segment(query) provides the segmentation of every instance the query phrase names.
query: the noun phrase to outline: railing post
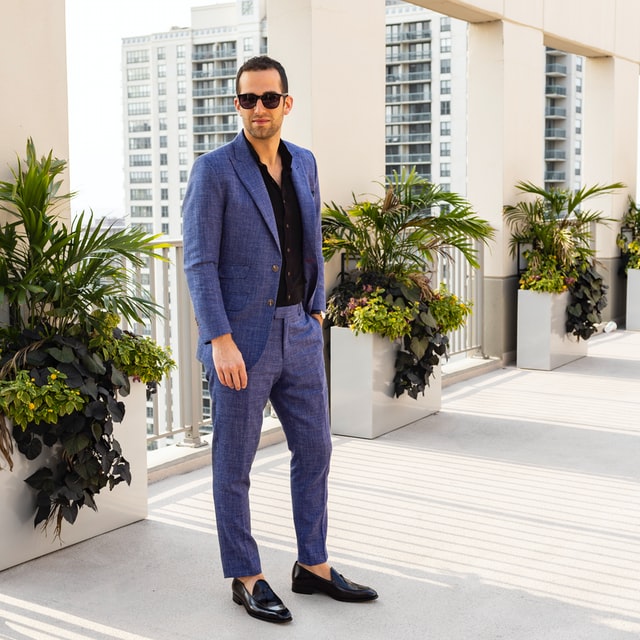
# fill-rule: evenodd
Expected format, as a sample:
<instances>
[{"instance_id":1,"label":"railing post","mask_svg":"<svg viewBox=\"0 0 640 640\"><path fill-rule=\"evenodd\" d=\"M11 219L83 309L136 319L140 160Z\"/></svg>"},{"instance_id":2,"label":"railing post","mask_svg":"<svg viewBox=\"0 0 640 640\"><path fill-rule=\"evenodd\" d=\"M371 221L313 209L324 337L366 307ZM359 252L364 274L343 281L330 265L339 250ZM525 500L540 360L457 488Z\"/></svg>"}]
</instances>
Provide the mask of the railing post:
<instances>
[{"instance_id":1,"label":"railing post","mask_svg":"<svg viewBox=\"0 0 640 640\"><path fill-rule=\"evenodd\" d=\"M184 439L179 445L184 446L194 447L209 446L200 436L200 426L203 420L202 411L202 368L195 356L198 337L198 331L189 295L184 272L182 246L176 248L176 257L175 264L178 312L179 342L178 364L180 393L183 400L180 404L181 410L181 423L186 429Z\"/></svg>"}]
</instances>

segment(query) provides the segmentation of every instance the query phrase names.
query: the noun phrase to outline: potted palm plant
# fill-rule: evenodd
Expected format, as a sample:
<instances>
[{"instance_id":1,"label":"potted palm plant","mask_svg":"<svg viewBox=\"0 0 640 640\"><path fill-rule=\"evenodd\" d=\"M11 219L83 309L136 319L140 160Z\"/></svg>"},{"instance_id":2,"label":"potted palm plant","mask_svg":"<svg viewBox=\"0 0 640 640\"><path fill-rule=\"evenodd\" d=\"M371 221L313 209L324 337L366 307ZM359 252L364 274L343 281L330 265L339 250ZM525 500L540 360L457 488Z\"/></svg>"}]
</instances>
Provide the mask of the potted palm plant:
<instances>
[{"instance_id":1,"label":"potted palm plant","mask_svg":"<svg viewBox=\"0 0 640 640\"><path fill-rule=\"evenodd\" d=\"M457 298L438 283L431 283L431 273L436 259L450 259L452 248L458 249L469 263L478 268L476 242L488 242L494 233L493 228L474 213L469 203L457 194L445 191L421 177L412 169L393 174L382 183L383 196L364 199L353 198L353 202L347 209L332 202L323 209L323 251L326 261L341 253L344 266L328 298L327 317L330 328L331 416L333 433L366 437L375 437L440 409L440 360L447 355L447 333L461 326L471 311L471 304Z\"/></svg>"},{"instance_id":2,"label":"potted palm plant","mask_svg":"<svg viewBox=\"0 0 640 640\"><path fill-rule=\"evenodd\" d=\"M627 210L621 221L621 227L617 237L617 244L620 249L622 261L622 271L627 279L626 294L626 316L625 329L630 330L640 330L640 210L635 200L629 196Z\"/></svg>"},{"instance_id":3,"label":"potted palm plant","mask_svg":"<svg viewBox=\"0 0 640 640\"><path fill-rule=\"evenodd\" d=\"M625 186L621 183L583 187L579 190L557 189L546 190L530 182L519 182L516 186L521 193L533 197L504 207L505 220L511 230L510 251L514 257L522 253L527 265L519 278L517 338L517 367L550 370L586 355L587 349L586 340L595 333L607 303L606 286L596 267L595 251L591 245L593 225L610 222L601 211L585 209L584 202L597 196L609 194Z\"/></svg>"},{"instance_id":4,"label":"potted palm plant","mask_svg":"<svg viewBox=\"0 0 640 640\"><path fill-rule=\"evenodd\" d=\"M0 302L6 319L0 326L0 459L0 493L7 498L0 509L0 569L52 550L50 545L34 536L33 528L53 526L55 537L61 539L63 522L75 525L63 535L66 544L87 537L79 523L88 521L90 536L146 516L146 460L145 397L174 365L170 352L149 339L117 328L120 320L140 321L160 311L155 302L136 290L134 268L143 266L146 260L157 258L155 238L137 229L112 230L81 215L68 226L58 216L57 209L72 196L59 193L66 162L54 158L52 152L39 160L32 139L27 140L26 159L18 162L11 181L0 182L0 208L10 216L0 229ZM132 494L120 493L112 503L100 496L103 489L130 484L136 475ZM113 515L109 522L86 518L84 506L97 511L100 504L100 513ZM126 397L127 409L138 409L137 423L124 425ZM30 523L32 532L23 530Z\"/></svg>"}]
</instances>

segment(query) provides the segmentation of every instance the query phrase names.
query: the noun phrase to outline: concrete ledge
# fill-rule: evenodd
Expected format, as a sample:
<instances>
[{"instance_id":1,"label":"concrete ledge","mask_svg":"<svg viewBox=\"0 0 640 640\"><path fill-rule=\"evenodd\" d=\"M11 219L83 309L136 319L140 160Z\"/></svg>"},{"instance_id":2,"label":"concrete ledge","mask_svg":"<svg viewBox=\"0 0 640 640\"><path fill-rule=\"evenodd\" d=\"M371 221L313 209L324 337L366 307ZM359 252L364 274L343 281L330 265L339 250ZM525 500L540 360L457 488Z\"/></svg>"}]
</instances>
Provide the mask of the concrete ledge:
<instances>
[{"instance_id":1,"label":"concrete ledge","mask_svg":"<svg viewBox=\"0 0 640 640\"><path fill-rule=\"evenodd\" d=\"M503 364L500 358L470 357L459 360L450 362L442 365L442 387L444 388L449 386L495 370L501 368Z\"/></svg>"}]
</instances>

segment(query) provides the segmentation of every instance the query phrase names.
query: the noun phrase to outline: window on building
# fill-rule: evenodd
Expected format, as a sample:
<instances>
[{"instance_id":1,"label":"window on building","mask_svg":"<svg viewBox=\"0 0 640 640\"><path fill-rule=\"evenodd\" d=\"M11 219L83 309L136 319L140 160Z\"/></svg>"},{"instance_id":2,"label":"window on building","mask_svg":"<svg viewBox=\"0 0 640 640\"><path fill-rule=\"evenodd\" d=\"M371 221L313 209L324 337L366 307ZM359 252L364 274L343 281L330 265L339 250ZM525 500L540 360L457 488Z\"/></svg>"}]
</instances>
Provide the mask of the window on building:
<instances>
[{"instance_id":1,"label":"window on building","mask_svg":"<svg viewBox=\"0 0 640 640\"><path fill-rule=\"evenodd\" d=\"M178 107L178 111L186 111L186 100L183 98L179 98L178 101L177 105Z\"/></svg>"},{"instance_id":2,"label":"window on building","mask_svg":"<svg viewBox=\"0 0 640 640\"><path fill-rule=\"evenodd\" d=\"M451 18L448 16L444 16L440 18L440 31L442 32L447 31L451 31Z\"/></svg>"},{"instance_id":3,"label":"window on building","mask_svg":"<svg viewBox=\"0 0 640 640\"><path fill-rule=\"evenodd\" d=\"M167 235L169 235L169 223L162 223L161 228L162 234Z\"/></svg>"},{"instance_id":4,"label":"window on building","mask_svg":"<svg viewBox=\"0 0 640 640\"><path fill-rule=\"evenodd\" d=\"M186 147L188 144L188 136L184 134L180 134L178 137L179 145L179 147Z\"/></svg>"},{"instance_id":5,"label":"window on building","mask_svg":"<svg viewBox=\"0 0 640 640\"><path fill-rule=\"evenodd\" d=\"M147 149L151 148L151 138L129 138L129 149L132 150Z\"/></svg>"},{"instance_id":6,"label":"window on building","mask_svg":"<svg viewBox=\"0 0 640 640\"><path fill-rule=\"evenodd\" d=\"M441 101L440 106L440 114L443 115L450 115L451 113L451 105L450 101Z\"/></svg>"},{"instance_id":7,"label":"window on building","mask_svg":"<svg viewBox=\"0 0 640 640\"><path fill-rule=\"evenodd\" d=\"M137 81L148 80L150 77L150 75L148 67L136 67L127 69L127 81Z\"/></svg>"},{"instance_id":8,"label":"window on building","mask_svg":"<svg viewBox=\"0 0 640 640\"><path fill-rule=\"evenodd\" d=\"M166 205L162 205L161 208L161 217L164 218L168 218L169 216L169 207Z\"/></svg>"},{"instance_id":9,"label":"window on building","mask_svg":"<svg viewBox=\"0 0 640 640\"><path fill-rule=\"evenodd\" d=\"M401 38L400 33L400 24L392 24L386 26L386 42L388 43L399 42Z\"/></svg>"},{"instance_id":10,"label":"window on building","mask_svg":"<svg viewBox=\"0 0 640 640\"><path fill-rule=\"evenodd\" d=\"M168 157L166 153L161 153L159 158L161 167L162 166L167 166L168 164Z\"/></svg>"},{"instance_id":11,"label":"window on building","mask_svg":"<svg viewBox=\"0 0 640 640\"><path fill-rule=\"evenodd\" d=\"M158 127L160 131L166 131L168 127L167 124L167 119L165 118L159 118L158 121Z\"/></svg>"},{"instance_id":12,"label":"window on building","mask_svg":"<svg viewBox=\"0 0 640 640\"><path fill-rule=\"evenodd\" d=\"M167 102L164 100L159 100L158 103L158 112L161 113L166 113L167 111Z\"/></svg>"},{"instance_id":13,"label":"window on building","mask_svg":"<svg viewBox=\"0 0 640 640\"><path fill-rule=\"evenodd\" d=\"M451 134L451 122L449 121L441 121L440 124L440 135L443 136L450 136Z\"/></svg>"},{"instance_id":14,"label":"window on building","mask_svg":"<svg viewBox=\"0 0 640 640\"><path fill-rule=\"evenodd\" d=\"M153 216L153 209L151 206L133 205L130 210L132 217L141 218L149 218Z\"/></svg>"},{"instance_id":15,"label":"window on building","mask_svg":"<svg viewBox=\"0 0 640 640\"><path fill-rule=\"evenodd\" d=\"M152 200L152 189L130 189L130 200L134 201L143 200Z\"/></svg>"},{"instance_id":16,"label":"window on building","mask_svg":"<svg viewBox=\"0 0 640 640\"><path fill-rule=\"evenodd\" d=\"M450 177L451 173L451 167L450 163L440 163L440 176L443 177Z\"/></svg>"},{"instance_id":17,"label":"window on building","mask_svg":"<svg viewBox=\"0 0 640 640\"><path fill-rule=\"evenodd\" d=\"M181 187L179 191L179 197L181 201L183 200L186 194L186 187Z\"/></svg>"},{"instance_id":18,"label":"window on building","mask_svg":"<svg viewBox=\"0 0 640 640\"><path fill-rule=\"evenodd\" d=\"M159 96L162 95L162 96L166 95L167 92L166 87L166 83L160 81L157 85L157 92Z\"/></svg>"},{"instance_id":19,"label":"window on building","mask_svg":"<svg viewBox=\"0 0 640 640\"><path fill-rule=\"evenodd\" d=\"M153 224L149 223L136 223L131 225L132 230L133 229L137 229L143 232L148 234L152 234L153 232Z\"/></svg>"},{"instance_id":20,"label":"window on building","mask_svg":"<svg viewBox=\"0 0 640 640\"><path fill-rule=\"evenodd\" d=\"M149 120L128 120L128 129L129 133L134 133L147 132L151 130L151 126Z\"/></svg>"},{"instance_id":21,"label":"window on building","mask_svg":"<svg viewBox=\"0 0 640 640\"><path fill-rule=\"evenodd\" d=\"M166 51L164 46L161 46L157 48L157 59L160 60L165 60L166 58Z\"/></svg>"},{"instance_id":22,"label":"window on building","mask_svg":"<svg viewBox=\"0 0 640 640\"><path fill-rule=\"evenodd\" d=\"M253 51L253 38L249 37L245 37L244 39L243 37L243 50L245 53L249 53Z\"/></svg>"},{"instance_id":23,"label":"window on building","mask_svg":"<svg viewBox=\"0 0 640 640\"><path fill-rule=\"evenodd\" d=\"M133 184L152 183L152 173L149 171L133 171L129 173L129 182Z\"/></svg>"},{"instance_id":24,"label":"window on building","mask_svg":"<svg viewBox=\"0 0 640 640\"><path fill-rule=\"evenodd\" d=\"M150 95L150 85L130 85L127 90L127 97L130 99L135 99L149 97Z\"/></svg>"},{"instance_id":25,"label":"window on building","mask_svg":"<svg viewBox=\"0 0 640 640\"><path fill-rule=\"evenodd\" d=\"M451 38L447 36L448 37L441 37L440 42L440 52L443 53L450 53L451 51Z\"/></svg>"},{"instance_id":26,"label":"window on building","mask_svg":"<svg viewBox=\"0 0 640 640\"><path fill-rule=\"evenodd\" d=\"M576 78L576 92L581 93L582 91L582 78Z\"/></svg>"},{"instance_id":27,"label":"window on building","mask_svg":"<svg viewBox=\"0 0 640 640\"><path fill-rule=\"evenodd\" d=\"M179 116L178 119L178 129L186 129L187 127L187 120L185 116Z\"/></svg>"},{"instance_id":28,"label":"window on building","mask_svg":"<svg viewBox=\"0 0 640 640\"><path fill-rule=\"evenodd\" d=\"M129 156L129 166L135 167L136 166L152 166L152 156L149 154L137 154Z\"/></svg>"},{"instance_id":29,"label":"window on building","mask_svg":"<svg viewBox=\"0 0 640 640\"><path fill-rule=\"evenodd\" d=\"M452 155L451 154L451 143L447 141L442 141L444 142L440 142L440 155L444 157Z\"/></svg>"},{"instance_id":30,"label":"window on building","mask_svg":"<svg viewBox=\"0 0 640 640\"><path fill-rule=\"evenodd\" d=\"M440 63L440 73L443 74L447 74L451 73L451 59L447 58L441 58Z\"/></svg>"},{"instance_id":31,"label":"window on building","mask_svg":"<svg viewBox=\"0 0 640 640\"><path fill-rule=\"evenodd\" d=\"M177 84L177 93L180 94L186 94L187 88L186 82L184 81L178 81Z\"/></svg>"},{"instance_id":32,"label":"window on building","mask_svg":"<svg viewBox=\"0 0 640 640\"><path fill-rule=\"evenodd\" d=\"M129 102L127 108L127 112L129 116L143 115L150 114L151 111L149 102Z\"/></svg>"},{"instance_id":33,"label":"window on building","mask_svg":"<svg viewBox=\"0 0 640 640\"><path fill-rule=\"evenodd\" d=\"M162 78L166 77L166 65L164 64L158 64L157 67L157 76L158 78Z\"/></svg>"},{"instance_id":34,"label":"window on building","mask_svg":"<svg viewBox=\"0 0 640 640\"><path fill-rule=\"evenodd\" d=\"M186 57L186 48L184 44L178 44L176 47L176 57L178 58L182 58Z\"/></svg>"},{"instance_id":35,"label":"window on building","mask_svg":"<svg viewBox=\"0 0 640 640\"><path fill-rule=\"evenodd\" d=\"M145 63L149 61L149 54L148 50L135 50L131 51L127 51L126 58L127 64Z\"/></svg>"},{"instance_id":36,"label":"window on building","mask_svg":"<svg viewBox=\"0 0 640 640\"><path fill-rule=\"evenodd\" d=\"M169 192L168 188L162 188L160 191L160 199L163 200L168 200L169 198Z\"/></svg>"},{"instance_id":37,"label":"window on building","mask_svg":"<svg viewBox=\"0 0 640 640\"><path fill-rule=\"evenodd\" d=\"M167 170L164 170L160 171L160 182L163 183L168 183L169 179L168 171Z\"/></svg>"},{"instance_id":38,"label":"window on building","mask_svg":"<svg viewBox=\"0 0 640 640\"><path fill-rule=\"evenodd\" d=\"M188 154L184 152L180 152L178 155L179 159L179 165L180 165L184 166L189 164Z\"/></svg>"},{"instance_id":39,"label":"window on building","mask_svg":"<svg viewBox=\"0 0 640 640\"><path fill-rule=\"evenodd\" d=\"M186 64L183 62L178 62L176 66L176 70L177 76L185 76L186 74Z\"/></svg>"},{"instance_id":40,"label":"window on building","mask_svg":"<svg viewBox=\"0 0 640 640\"><path fill-rule=\"evenodd\" d=\"M180 170L179 177L180 184L181 183L186 183L188 180L188 171L186 170Z\"/></svg>"},{"instance_id":41,"label":"window on building","mask_svg":"<svg viewBox=\"0 0 640 640\"><path fill-rule=\"evenodd\" d=\"M451 80L447 80L443 79L444 80L440 80L440 91L441 95L446 95L451 94Z\"/></svg>"},{"instance_id":42,"label":"window on building","mask_svg":"<svg viewBox=\"0 0 640 640\"><path fill-rule=\"evenodd\" d=\"M159 144L160 148L166 148L168 143L168 137L165 135L161 135L159 138Z\"/></svg>"}]
</instances>

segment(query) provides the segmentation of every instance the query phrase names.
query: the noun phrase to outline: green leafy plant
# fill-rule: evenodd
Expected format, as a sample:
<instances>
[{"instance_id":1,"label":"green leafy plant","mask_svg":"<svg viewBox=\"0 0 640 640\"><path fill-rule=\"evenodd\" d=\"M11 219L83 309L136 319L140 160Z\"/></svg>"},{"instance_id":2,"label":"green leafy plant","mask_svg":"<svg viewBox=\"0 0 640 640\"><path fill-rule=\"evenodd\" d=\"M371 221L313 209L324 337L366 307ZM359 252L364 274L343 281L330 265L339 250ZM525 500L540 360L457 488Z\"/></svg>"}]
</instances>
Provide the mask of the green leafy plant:
<instances>
[{"instance_id":1,"label":"green leafy plant","mask_svg":"<svg viewBox=\"0 0 640 640\"><path fill-rule=\"evenodd\" d=\"M376 333L393 341L410 333L410 324L416 313L416 305L406 306L404 300L400 298L396 301L391 294L385 294L384 289L378 288L366 297L357 301L350 316L350 326L356 334L361 332L366 333Z\"/></svg>"},{"instance_id":2,"label":"green leafy plant","mask_svg":"<svg viewBox=\"0 0 640 640\"><path fill-rule=\"evenodd\" d=\"M525 256L529 261L529 266L525 272L520 276L520 288L528 290L551 293L561 293L568 290L575 280L575 269L571 269L569 274L565 273L559 266L555 256L550 256L536 255L534 260L532 251L526 251Z\"/></svg>"},{"instance_id":3,"label":"green leafy plant","mask_svg":"<svg viewBox=\"0 0 640 640\"><path fill-rule=\"evenodd\" d=\"M145 265L148 259L160 259L154 237L135 229L115 231L80 215L69 227L57 217L56 209L73 194L58 195L65 164L50 153L39 160L32 141L28 139L26 161L18 160L11 182L0 182L0 208L9 213L11 218L0 228L0 302L8 306L10 324L0 327L0 451L12 469L14 447L29 460L35 460L46 446L53 454L47 463L25 480L36 491L34 526L54 524L56 536L60 537L63 521L73 523L83 505L96 510L95 497L101 489L131 481L130 466L113 434L113 423L122 421L126 410L122 399L130 393L129 375L154 386L175 366L169 351L149 340L117 329L121 317L132 323L159 313L159 307L148 297L137 291L135 268Z\"/></svg>"},{"instance_id":4,"label":"green leafy plant","mask_svg":"<svg viewBox=\"0 0 640 640\"><path fill-rule=\"evenodd\" d=\"M452 249L457 249L470 264L477 268L477 246L479 242L487 243L496 233L489 223L476 215L468 202L457 194L443 190L417 174L415 169L396 172L383 183L384 196L360 200L353 194L353 203L347 209L332 202L322 210L323 254L326 261L340 253L357 266L354 270L340 273L340 280L328 297L327 317L329 323L338 326L351 326L354 309L363 307L358 313L367 318L366 329L385 336L390 322L402 344L396 359L395 396L406 393L415 398L424 391L441 357L446 355L448 340L429 307L429 302L438 296L431 289L426 274L438 258L451 259ZM367 301L375 291L374 304L363 304L364 297ZM393 315L391 321L384 320L384 308ZM399 316L408 321L409 327L399 321ZM442 306L442 321L446 314Z\"/></svg>"},{"instance_id":5,"label":"green leafy plant","mask_svg":"<svg viewBox=\"0 0 640 640\"><path fill-rule=\"evenodd\" d=\"M584 340L594 334L607 300L604 294L606 287L596 269L595 252L591 245L593 225L612 222L601 211L584 209L585 201L598 196L610 194L626 186L621 182L582 188L576 191L565 189L546 190L529 182L519 182L516 186L523 193L534 198L505 206L504 211L505 220L511 229L510 248L511 255L515 257L520 246L529 246L524 255L528 266L520 278L520 288L551 293L570 292L570 301L567 308L567 331Z\"/></svg>"},{"instance_id":6,"label":"green leafy plant","mask_svg":"<svg viewBox=\"0 0 640 640\"><path fill-rule=\"evenodd\" d=\"M436 322L439 329L442 333L449 333L458 329L463 326L467 317L472 313L472 303L460 300L457 296L449 292L442 282L440 288L434 292L432 297L428 304L430 310Z\"/></svg>"},{"instance_id":7,"label":"green leafy plant","mask_svg":"<svg viewBox=\"0 0 640 640\"><path fill-rule=\"evenodd\" d=\"M617 245L620 248L622 260L622 269L625 274L630 269L640 269L640 211L635 200L629 196L627 210L621 221L621 228L616 239ZM630 240L623 232L623 228L631 236Z\"/></svg>"},{"instance_id":8,"label":"green leafy plant","mask_svg":"<svg viewBox=\"0 0 640 640\"><path fill-rule=\"evenodd\" d=\"M602 321L602 313L607 303L606 292L608 288L601 276L590 262L586 261L576 268L577 277L571 287L570 300L567 309L567 315L566 330L579 338L586 340L596 332L596 325Z\"/></svg>"}]
</instances>

